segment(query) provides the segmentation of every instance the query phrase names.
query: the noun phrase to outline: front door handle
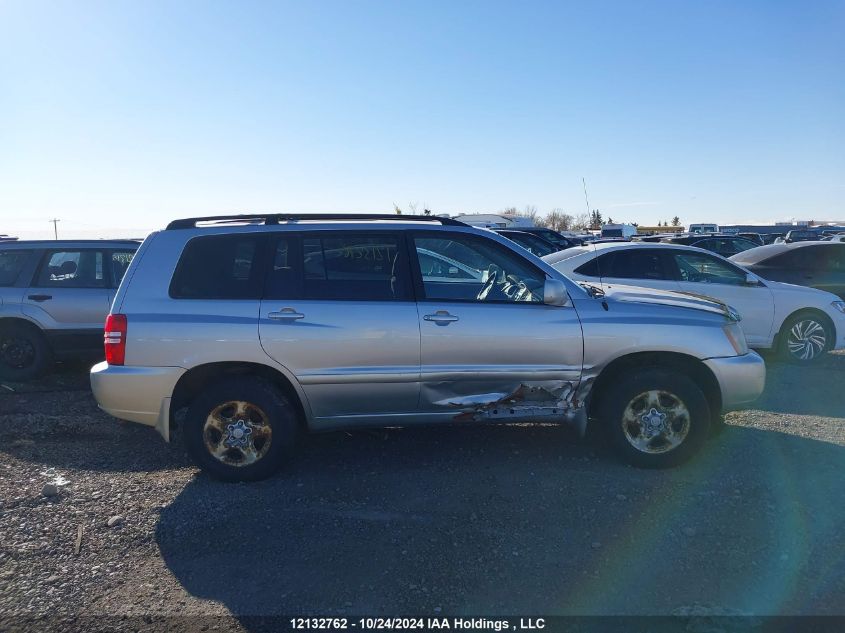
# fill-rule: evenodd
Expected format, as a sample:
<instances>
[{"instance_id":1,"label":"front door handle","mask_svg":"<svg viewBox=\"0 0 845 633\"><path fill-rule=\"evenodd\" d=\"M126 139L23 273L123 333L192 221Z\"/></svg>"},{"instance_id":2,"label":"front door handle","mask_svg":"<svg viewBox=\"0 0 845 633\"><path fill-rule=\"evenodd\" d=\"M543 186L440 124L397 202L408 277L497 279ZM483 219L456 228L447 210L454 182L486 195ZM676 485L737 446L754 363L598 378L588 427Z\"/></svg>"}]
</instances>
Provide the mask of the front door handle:
<instances>
[{"instance_id":1,"label":"front door handle","mask_svg":"<svg viewBox=\"0 0 845 633\"><path fill-rule=\"evenodd\" d=\"M38 302L48 301L52 299L52 295L42 294L35 294L31 295L28 295L28 299Z\"/></svg>"},{"instance_id":2,"label":"front door handle","mask_svg":"<svg viewBox=\"0 0 845 633\"><path fill-rule=\"evenodd\" d=\"M424 315L424 320L433 322L440 326L445 326L452 322L458 321L459 317L451 314L447 311L443 310L439 310L433 314Z\"/></svg>"},{"instance_id":3,"label":"front door handle","mask_svg":"<svg viewBox=\"0 0 845 633\"><path fill-rule=\"evenodd\" d=\"M302 319L306 316L292 308L288 307L281 310L268 313L268 318L273 320L286 321L292 321Z\"/></svg>"}]
</instances>

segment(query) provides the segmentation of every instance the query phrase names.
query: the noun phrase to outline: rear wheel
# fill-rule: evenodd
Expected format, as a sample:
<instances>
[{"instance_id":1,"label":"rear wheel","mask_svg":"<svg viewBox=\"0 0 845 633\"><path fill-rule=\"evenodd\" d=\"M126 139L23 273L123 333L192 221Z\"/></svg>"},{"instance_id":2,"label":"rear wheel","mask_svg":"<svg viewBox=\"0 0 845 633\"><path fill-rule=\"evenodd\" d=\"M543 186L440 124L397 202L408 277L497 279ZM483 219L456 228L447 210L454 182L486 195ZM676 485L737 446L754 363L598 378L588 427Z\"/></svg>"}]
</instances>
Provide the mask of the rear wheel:
<instances>
[{"instance_id":1,"label":"rear wheel","mask_svg":"<svg viewBox=\"0 0 845 633\"><path fill-rule=\"evenodd\" d=\"M50 351L42 334L34 327L19 323L13 323L5 325L0 325L0 378L16 382L23 382L37 377L45 371L51 360Z\"/></svg>"},{"instance_id":2,"label":"rear wheel","mask_svg":"<svg viewBox=\"0 0 845 633\"><path fill-rule=\"evenodd\" d=\"M183 429L183 438L187 451L200 467L214 477L226 481L251 481L263 479L273 474L290 456L296 439L297 415L294 408L277 388L262 378L251 376L239 376L217 381L207 387L189 406Z\"/></svg>"},{"instance_id":3,"label":"rear wheel","mask_svg":"<svg viewBox=\"0 0 845 633\"><path fill-rule=\"evenodd\" d=\"M688 459L698 450L709 435L711 417L709 405L703 392L690 378L680 373L655 368L641 370L634 374L620 378L603 396L602 417L611 442L622 458L634 466L646 468L662 468L674 466Z\"/></svg>"},{"instance_id":4,"label":"rear wheel","mask_svg":"<svg viewBox=\"0 0 845 633\"><path fill-rule=\"evenodd\" d=\"M791 316L782 326L779 338L779 353L784 360L799 364L804 364L818 361L832 346L833 340L833 333L827 320L816 314L810 312Z\"/></svg>"}]
</instances>

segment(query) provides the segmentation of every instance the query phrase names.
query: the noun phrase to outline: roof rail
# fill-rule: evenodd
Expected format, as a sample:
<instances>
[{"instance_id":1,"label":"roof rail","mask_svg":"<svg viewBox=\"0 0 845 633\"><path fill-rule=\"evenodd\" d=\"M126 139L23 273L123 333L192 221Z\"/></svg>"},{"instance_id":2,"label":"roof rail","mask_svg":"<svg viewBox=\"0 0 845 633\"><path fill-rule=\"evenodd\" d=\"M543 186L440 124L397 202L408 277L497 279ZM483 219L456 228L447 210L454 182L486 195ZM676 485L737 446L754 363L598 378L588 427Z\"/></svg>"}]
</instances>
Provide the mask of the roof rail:
<instances>
[{"instance_id":1,"label":"roof rail","mask_svg":"<svg viewBox=\"0 0 845 633\"><path fill-rule=\"evenodd\" d=\"M392 221L417 221L438 222L443 225L454 226L468 226L467 224L451 218L429 215L370 214L298 214L279 213L275 214L250 214L197 217L174 220L167 225L166 230L194 228L201 222L212 224L249 223L269 225L275 225L283 223L314 220L333 221L354 221L369 220Z\"/></svg>"}]
</instances>

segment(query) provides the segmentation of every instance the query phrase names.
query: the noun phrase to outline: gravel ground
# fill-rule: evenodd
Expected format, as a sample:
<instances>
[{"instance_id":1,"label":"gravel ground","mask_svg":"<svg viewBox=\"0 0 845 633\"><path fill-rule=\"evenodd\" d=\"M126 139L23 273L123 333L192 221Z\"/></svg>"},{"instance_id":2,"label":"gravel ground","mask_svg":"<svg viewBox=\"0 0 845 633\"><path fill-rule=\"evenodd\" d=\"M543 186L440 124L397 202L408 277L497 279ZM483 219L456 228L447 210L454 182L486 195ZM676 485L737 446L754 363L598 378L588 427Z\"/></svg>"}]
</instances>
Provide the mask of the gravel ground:
<instances>
[{"instance_id":1,"label":"gravel ground","mask_svg":"<svg viewBox=\"0 0 845 633\"><path fill-rule=\"evenodd\" d=\"M845 355L831 354L818 366L806 370L770 362L766 393L753 410L729 414L726 429L689 465L670 471L641 471L620 464L597 439L578 441L567 429L549 426L428 429L330 434L306 438L295 462L277 477L255 484L220 484L198 473L177 445L165 445L152 429L117 421L98 411L87 385L87 367L70 365L36 384L0 386L0 612L7 616L123 617L155 623L206 622L205 628L254 628L248 616L271 614L451 614L672 614L695 608L754 615L845 615L845 425ZM162 620L164 616L221 616Z\"/></svg>"}]
</instances>

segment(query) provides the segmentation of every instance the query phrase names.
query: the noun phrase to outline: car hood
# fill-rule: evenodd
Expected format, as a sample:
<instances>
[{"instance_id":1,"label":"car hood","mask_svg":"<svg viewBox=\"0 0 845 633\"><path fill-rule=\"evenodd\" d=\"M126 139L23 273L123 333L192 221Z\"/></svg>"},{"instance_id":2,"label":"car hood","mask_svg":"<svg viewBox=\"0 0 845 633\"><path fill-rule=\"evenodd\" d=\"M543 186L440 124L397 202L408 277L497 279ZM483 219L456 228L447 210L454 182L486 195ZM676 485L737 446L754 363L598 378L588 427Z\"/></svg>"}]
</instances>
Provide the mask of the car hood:
<instances>
[{"instance_id":1,"label":"car hood","mask_svg":"<svg viewBox=\"0 0 845 633\"><path fill-rule=\"evenodd\" d=\"M826 291L810 287L774 281L762 278L762 282L776 295L782 293L789 293L797 297L800 295L802 300L808 302L808 305L814 305L818 307L827 307L831 302L842 300L836 295Z\"/></svg>"},{"instance_id":2,"label":"car hood","mask_svg":"<svg viewBox=\"0 0 845 633\"><path fill-rule=\"evenodd\" d=\"M614 301L647 304L665 305L667 306L700 310L724 316L732 320L740 320L737 312L726 304L711 297L688 292L660 290L635 286L621 285L604 285L606 299Z\"/></svg>"}]
</instances>

